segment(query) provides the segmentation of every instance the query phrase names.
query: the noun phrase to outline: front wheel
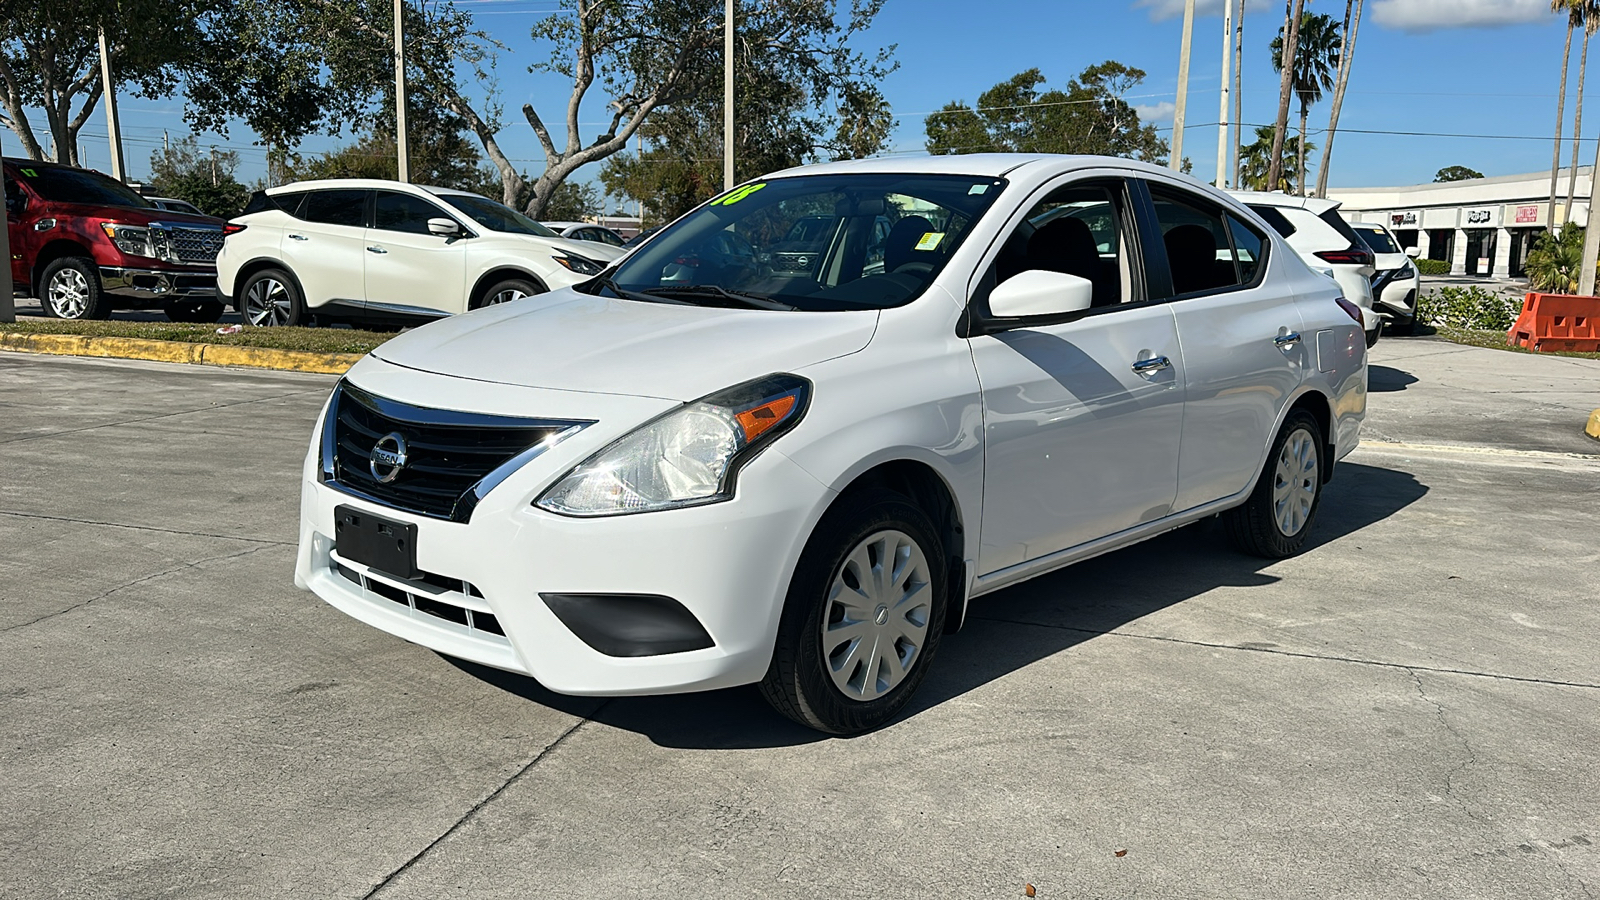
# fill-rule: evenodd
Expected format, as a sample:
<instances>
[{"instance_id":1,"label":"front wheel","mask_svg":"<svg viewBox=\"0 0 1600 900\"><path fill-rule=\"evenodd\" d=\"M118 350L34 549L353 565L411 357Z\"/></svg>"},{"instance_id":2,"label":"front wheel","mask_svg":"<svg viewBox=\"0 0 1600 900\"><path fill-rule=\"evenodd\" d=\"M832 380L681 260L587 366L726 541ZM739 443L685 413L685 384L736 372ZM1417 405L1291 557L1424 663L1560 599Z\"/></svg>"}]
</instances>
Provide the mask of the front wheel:
<instances>
[{"instance_id":1,"label":"front wheel","mask_svg":"<svg viewBox=\"0 0 1600 900\"><path fill-rule=\"evenodd\" d=\"M785 716L822 732L844 736L860 734L885 725L901 711L925 676L939 642L947 606L944 552L935 527L922 510L898 493L875 491L841 498L818 525L799 561L788 593L771 665L759 688L771 705Z\"/></svg>"},{"instance_id":2,"label":"front wheel","mask_svg":"<svg viewBox=\"0 0 1600 900\"><path fill-rule=\"evenodd\" d=\"M1323 480L1325 444L1320 425L1310 413L1300 410L1290 415L1277 436L1265 467L1246 503L1222 514L1229 536L1238 549L1253 555L1274 559L1286 558L1299 552L1304 545L1318 510Z\"/></svg>"},{"instance_id":3,"label":"front wheel","mask_svg":"<svg viewBox=\"0 0 1600 900\"><path fill-rule=\"evenodd\" d=\"M110 317L111 305L101 288L97 267L93 260L77 257L65 257L54 261L46 267L41 277L41 304L47 316L72 320L105 319Z\"/></svg>"},{"instance_id":4,"label":"front wheel","mask_svg":"<svg viewBox=\"0 0 1600 900\"><path fill-rule=\"evenodd\" d=\"M511 302L545 292L538 285L527 279L513 278L498 282L485 290L475 308Z\"/></svg>"}]
</instances>

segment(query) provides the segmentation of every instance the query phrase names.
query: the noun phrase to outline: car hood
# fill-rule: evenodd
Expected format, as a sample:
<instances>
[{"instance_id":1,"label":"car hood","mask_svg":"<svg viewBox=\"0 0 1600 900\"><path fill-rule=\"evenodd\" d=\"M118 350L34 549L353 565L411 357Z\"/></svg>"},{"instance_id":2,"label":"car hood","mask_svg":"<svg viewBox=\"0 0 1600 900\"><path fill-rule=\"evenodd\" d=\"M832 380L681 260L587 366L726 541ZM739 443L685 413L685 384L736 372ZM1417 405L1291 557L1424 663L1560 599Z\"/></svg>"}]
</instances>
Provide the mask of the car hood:
<instances>
[{"instance_id":1,"label":"car hood","mask_svg":"<svg viewBox=\"0 0 1600 900\"><path fill-rule=\"evenodd\" d=\"M487 233L501 239L508 239L521 244L528 244L543 250L555 250L566 253L575 254L602 264L608 263L624 254L623 248L618 248L596 242L580 241L558 237L552 238L534 235L516 234L485 229Z\"/></svg>"},{"instance_id":2,"label":"car hood","mask_svg":"<svg viewBox=\"0 0 1600 900\"><path fill-rule=\"evenodd\" d=\"M202 215L156 208L147 208L70 203L56 203L57 208L66 207L75 217L117 220L129 224L147 224L153 222L161 222L178 225L191 225L205 227L220 227L226 223L223 219Z\"/></svg>"},{"instance_id":3,"label":"car hood","mask_svg":"<svg viewBox=\"0 0 1600 900\"><path fill-rule=\"evenodd\" d=\"M728 386L776 372L790 371L862 350L875 333L878 311L820 312L782 312L660 304L592 296L569 289L451 317L401 335L372 351L377 358L412 369L480 381L540 388L653 397L687 402Z\"/></svg>"}]
</instances>

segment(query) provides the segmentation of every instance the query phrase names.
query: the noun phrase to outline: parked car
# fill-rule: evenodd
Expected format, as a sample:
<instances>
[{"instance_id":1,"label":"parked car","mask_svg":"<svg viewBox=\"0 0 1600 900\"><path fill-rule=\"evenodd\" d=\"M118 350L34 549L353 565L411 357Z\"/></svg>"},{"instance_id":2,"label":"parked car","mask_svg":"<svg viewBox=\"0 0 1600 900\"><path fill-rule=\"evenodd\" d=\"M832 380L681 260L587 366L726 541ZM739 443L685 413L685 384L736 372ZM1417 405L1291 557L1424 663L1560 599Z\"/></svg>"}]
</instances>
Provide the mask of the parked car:
<instances>
[{"instance_id":1,"label":"parked car","mask_svg":"<svg viewBox=\"0 0 1600 900\"><path fill-rule=\"evenodd\" d=\"M104 319L117 308L160 308L174 321L216 322L225 310L217 297L215 258L224 238L222 219L158 208L127 186L98 172L45 162L8 158L2 161L13 282L19 292L38 298L46 316L70 319Z\"/></svg>"},{"instance_id":2,"label":"parked car","mask_svg":"<svg viewBox=\"0 0 1600 900\"><path fill-rule=\"evenodd\" d=\"M188 202L180 199L157 197L146 198L154 205L162 209L190 213L198 215L206 215L199 208Z\"/></svg>"},{"instance_id":3,"label":"parked car","mask_svg":"<svg viewBox=\"0 0 1600 900\"><path fill-rule=\"evenodd\" d=\"M586 280L602 271L606 246L569 241L497 201L467 192L380 180L345 179L302 182L256 192L242 213L230 222L230 234L218 258L218 282L224 298L235 305L248 324L260 326L308 324L315 319L386 324L411 324L542 293Z\"/></svg>"},{"instance_id":4,"label":"parked car","mask_svg":"<svg viewBox=\"0 0 1600 900\"><path fill-rule=\"evenodd\" d=\"M563 221L549 221L541 223L566 239L602 244L616 248L623 248L627 243L626 239L611 229L590 223Z\"/></svg>"},{"instance_id":5,"label":"parked car","mask_svg":"<svg viewBox=\"0 0 1600 900\"><path fill-rule=\"evenodd\" d=\"M1327 273L1344 289L1345 297L1361 309L1368 347L1374 346L1381 334L1383 319L1374 309L1372 282L1376 269L1373 253L1338 212L1341 203L1319 198L1304 198L1278 193L1234 191L1234 195L1245 203L1270 224L1315 268Z\"/></svg>"},{"instance_id":6,"label":"parked car","mask_svg":"<svg viewBox=\"0 0 1600 900\"><path fill-rule=\"evenodd\" d=\"M1412 334L1415 330L1415 305L1421 289L1420 273L1412 258L1417 252L1416 248L1403 248L1383 224L1376 223L1352 223L1353 229L1374 254L1376 271L1372 279L1372 291L1375 309L1397 334Z\"/></svg>"},{"instance_id":7,"label":"parked car","mask_svg":"<svg viewBox=\"0 0 1600 900\"><path fill-rule=\"evenodd\" d=\"M971 604L999 589L1219 513L1239 548L1274 559L1303 548L1336 462L1357 446L1367 393L1361 311L1245 205L1182 174L1123 159L1070 156L978 155L853 161L783 171L715 198L678 220L601 277L554 292L540 303L503 305L430 324L383 344L349 370L326 403L304 464L296 582L357 619L442 653L530 676L557 692L586 695L653 694L755 684L781 713L827 733L854 734L882 725L903 708ZM718 235L736 234L759 256L817 210L833 211L824 260L807 273L778 277L755 266L701 267L693 284L679 282L676 262ZM893 218L880 272L865 271L876 217ZM1079 213L1033 224L1061 206Z\"/></svg>"}]
</instances>

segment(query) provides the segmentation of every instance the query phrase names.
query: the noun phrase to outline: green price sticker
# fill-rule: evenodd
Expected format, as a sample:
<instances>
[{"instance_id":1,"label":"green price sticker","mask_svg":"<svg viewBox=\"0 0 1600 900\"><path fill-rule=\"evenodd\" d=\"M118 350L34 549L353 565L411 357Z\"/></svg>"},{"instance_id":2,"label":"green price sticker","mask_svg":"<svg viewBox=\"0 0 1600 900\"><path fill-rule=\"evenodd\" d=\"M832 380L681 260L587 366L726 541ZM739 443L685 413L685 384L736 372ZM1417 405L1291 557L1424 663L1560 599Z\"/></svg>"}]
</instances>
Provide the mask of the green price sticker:
<instances>
[{"instance_id":1,"label":"green price sticker","mask_svg":"<svg viewBox=\"0 0 1600 900\"><path fill-rule=\"evenodd\" d=\"M740 187L721 199L713 201L711 205L731 206L737 203L766 186L764 182Z\"/></svg>"}]
</instances>

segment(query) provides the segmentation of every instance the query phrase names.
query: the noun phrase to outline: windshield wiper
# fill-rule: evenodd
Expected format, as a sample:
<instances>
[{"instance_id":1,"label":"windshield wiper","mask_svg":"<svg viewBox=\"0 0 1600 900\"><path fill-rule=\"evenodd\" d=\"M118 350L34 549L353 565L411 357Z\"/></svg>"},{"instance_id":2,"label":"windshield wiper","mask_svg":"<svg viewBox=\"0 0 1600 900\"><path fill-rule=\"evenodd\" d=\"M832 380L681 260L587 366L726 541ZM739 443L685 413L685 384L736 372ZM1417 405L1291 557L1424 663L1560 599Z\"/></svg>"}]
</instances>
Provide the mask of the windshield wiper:
<instances>
[{"instance_id":1,"label":"windshield wiper","mask_svg":"<svg viewBox=\"0 0 1600 900\"><path fill-rule=\"evenodd\" d=\"M794 311L797 307L755 294L728 290L712 283L704 285L685 285L646 289L644 293L665 298L686 297L712 297L730 300L752 308L779 311Z\"/></svg>"},{"instance_id":2,"label":"windshield wiper","mask_svg":"<svg viewBox=\"0 0 1600 900\"><path fill-rule=\"evenodd\" d=\"M590 284L608 289L620 298L653 303L662 303L676 305L694 305L687 301L668 296L657 296L651 293L632 291L623 288L610 277L598 277L591 280Z\"/></svg>"}]
</instances>

